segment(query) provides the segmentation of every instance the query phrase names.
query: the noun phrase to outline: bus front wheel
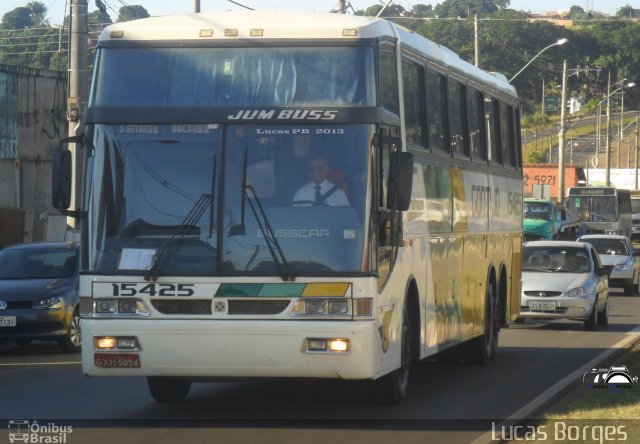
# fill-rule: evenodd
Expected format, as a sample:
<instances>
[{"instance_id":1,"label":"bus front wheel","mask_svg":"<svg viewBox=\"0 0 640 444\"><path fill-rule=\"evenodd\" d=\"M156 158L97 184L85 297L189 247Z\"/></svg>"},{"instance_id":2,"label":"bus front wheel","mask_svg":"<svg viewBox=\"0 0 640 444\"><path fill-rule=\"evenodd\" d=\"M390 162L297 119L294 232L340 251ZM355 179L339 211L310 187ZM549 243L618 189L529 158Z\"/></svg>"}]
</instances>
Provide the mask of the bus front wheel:
<instances>
[{"instance_id":1,"label":"bus front wheel","mask_svg":"<svg viewBox=\"0 0 640 444\"><path fill-rule=\"evenodd\" d=\"M147 382L150 394L155 401L162 402L171 402L184 401L187 397L192 382L178 378L164 377L147 377Z\"/></svg>"},{"instance_id":2,"label":"bus front wheel","mask_svg":"<svg viewBox=\"0 0 640 444\"><path fill-rule=\"evenodd\" d=\"M376 380L369 383L368 388L369 394L372 400L377 403L389 405L399 405L405 400L408 391L409 377L412 358L411 323L406 303L403 312L403 317L401 343L401 358L400 367L392 372Z\"/></svg>"}]
</instances>

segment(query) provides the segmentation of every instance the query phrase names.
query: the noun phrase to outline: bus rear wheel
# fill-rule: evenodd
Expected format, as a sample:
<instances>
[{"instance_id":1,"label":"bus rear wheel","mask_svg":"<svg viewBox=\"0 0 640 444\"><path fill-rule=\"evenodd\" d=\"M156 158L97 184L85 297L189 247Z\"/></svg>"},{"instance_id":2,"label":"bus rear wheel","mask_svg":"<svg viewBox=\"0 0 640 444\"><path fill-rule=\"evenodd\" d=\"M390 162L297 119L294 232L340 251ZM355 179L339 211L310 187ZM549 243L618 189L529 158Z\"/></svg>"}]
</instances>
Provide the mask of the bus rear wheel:
<instances>
[{"instance_id":1,"label":"bus rear wheel","mask_svg":"<svg viewBox=\"0 0 640 444\"><path fill-rule=\"evenodd\" d=\"M401 344L401 364L399 368L388 374L376 380L369 383L368 390L370 398L376 403L388 405L399 405L405 400L408 392L410 370L412 359L412 330L406 303L404 305Z\"/></svg>"},{"instance_id":2,"label":"bus rear wheel","mask_svg":"<svg viewBox=\"0 0 640 444\"><path fill-rule=\"evenodd\" d=\"M463 357L466 363L474 365L483 365L488 363L495 355L499 337L499 329L498 325L499 315L499 308L498 299L495 293L493 284L490 280L487 284L485 320L485 329L482 335L471 340L465 345Z\"/></svg>"},{"instance_id":3,"label":"bus rear wheel","mask_svg":"<svg viewBox=\"0 0 640 444\"><path fill-rule=\"evenodd\" d=\"M150 394L155 401L162 402L171 402L184 401L187 397L190 388L191 382L180 378L162 377L147 377L147 382Z\"/></svg>"}]
</instances>

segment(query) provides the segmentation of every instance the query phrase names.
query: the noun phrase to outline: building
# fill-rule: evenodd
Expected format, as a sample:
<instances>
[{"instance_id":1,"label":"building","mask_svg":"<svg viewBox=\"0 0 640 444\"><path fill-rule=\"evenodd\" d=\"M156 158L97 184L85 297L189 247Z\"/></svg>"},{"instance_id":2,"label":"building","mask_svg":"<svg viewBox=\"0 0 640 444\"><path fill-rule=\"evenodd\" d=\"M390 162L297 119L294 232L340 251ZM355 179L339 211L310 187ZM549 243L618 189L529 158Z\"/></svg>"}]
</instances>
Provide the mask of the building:
<instances>
[{"instance_id":1,"label":"building","mask_svg":"<svg viewBox=\"0 0 640 444\"><path fill-rule=\"evenodd\" d=\"M66 220L51 204L51 188L52 154L60 139L67 135L66 105L67 81L67 72L51 71L5 65L0 65L0 246L23 241L60 240L66 229Z\"/></svg>"}]
</instances>

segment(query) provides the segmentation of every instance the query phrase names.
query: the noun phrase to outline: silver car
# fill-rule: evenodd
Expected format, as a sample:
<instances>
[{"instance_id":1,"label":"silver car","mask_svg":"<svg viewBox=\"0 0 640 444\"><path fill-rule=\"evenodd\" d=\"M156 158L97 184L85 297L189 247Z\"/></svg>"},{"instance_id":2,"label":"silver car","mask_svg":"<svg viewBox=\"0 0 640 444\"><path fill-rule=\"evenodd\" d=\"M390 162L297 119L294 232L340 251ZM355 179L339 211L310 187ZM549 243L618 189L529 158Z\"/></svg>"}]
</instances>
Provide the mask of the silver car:
<instances>
[{"instance_id":1,"label":"silver car","mask_svg":"<svg viewBox=\"0 0 640 444\"><path fill-rule=\"evenodd\" d=\"M597 253L592 245L588 243L567 241L532 241L524 244L523 253L522 294L521 299L520 318L557 319L561 318L584 321L586 330L595 330L600 326L607 326L609 309L608 298L609 289L607 271L601 263Z\"/></svg>"},{"instance_id":2,"label":"silver car","mask_svg":"<svg viewBox=\"0 0 640 444\"><path fill-rule=\"evenodd\" d=\"M606 235L595 234L581 236L578 240L582 242L587 242L593 245L596 250L603 265L609 272L609 283L610 287L623 287L625 294L632 295L638 292L640 285L640 261L638 258L639 253L635 252L631 243L627 237L619 235Z\"/></svg>"}]
</instances>

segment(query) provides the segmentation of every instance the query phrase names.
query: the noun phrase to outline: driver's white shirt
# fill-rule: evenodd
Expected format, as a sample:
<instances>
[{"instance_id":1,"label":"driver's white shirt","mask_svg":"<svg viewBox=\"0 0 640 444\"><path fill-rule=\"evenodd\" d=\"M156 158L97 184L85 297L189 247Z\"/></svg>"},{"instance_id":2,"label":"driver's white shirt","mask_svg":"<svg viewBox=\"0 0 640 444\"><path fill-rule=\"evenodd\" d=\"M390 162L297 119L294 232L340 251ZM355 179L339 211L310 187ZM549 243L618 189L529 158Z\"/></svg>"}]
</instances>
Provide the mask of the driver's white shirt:
<instances>
[{"instance_id":1,"label":"driver's white shirt","mask_svg":"<svg viewBox=\"0 0 640 444\"><path fill-rule=\"evenodd\" d=\"M316 189L316 182L311 181L299 189L295 194L293 198L293 205L300 206L312 206L315 201ZM323 201L322 205L335 206L349 206L349 202L343 190L338 188L329 196ZM335 185L325 179L320 185L320 191L322 195L324 195L335 186Z\"/></svg>"}]
</instances>

